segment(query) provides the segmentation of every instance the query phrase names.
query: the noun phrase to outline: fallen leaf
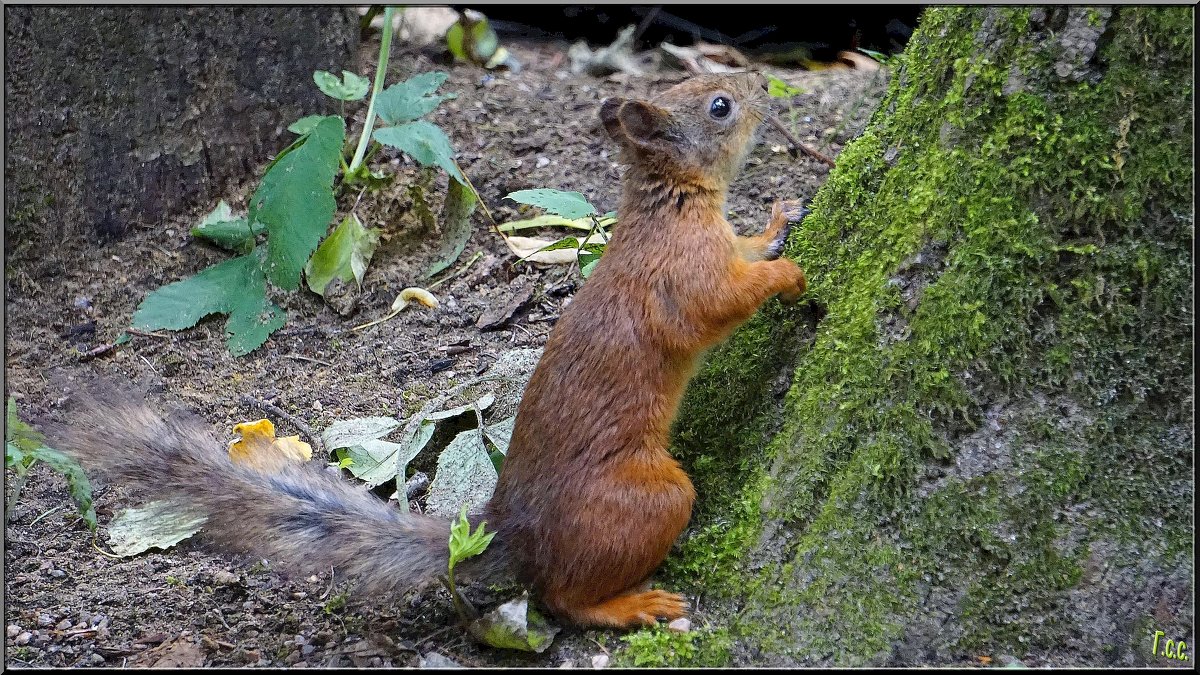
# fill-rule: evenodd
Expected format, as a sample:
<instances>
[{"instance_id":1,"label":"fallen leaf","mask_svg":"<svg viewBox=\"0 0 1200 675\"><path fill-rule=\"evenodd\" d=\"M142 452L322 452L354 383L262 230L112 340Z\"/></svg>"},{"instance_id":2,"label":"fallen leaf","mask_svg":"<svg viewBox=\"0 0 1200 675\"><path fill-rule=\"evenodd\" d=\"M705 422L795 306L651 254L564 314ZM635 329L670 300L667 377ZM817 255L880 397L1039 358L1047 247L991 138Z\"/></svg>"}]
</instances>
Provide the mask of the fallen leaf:
<instances>
[{"instance_id":1,"label":"fallen leaf","mask_svg":"<svg viewBox=\"0 0 1200 675\"><path fill-rule=\"evenodd\" d=\"M505 242L513 253L523 261L547 264L569 264L578 260L577 251L575 247L544 251L540 249L556 244L555 240L528 237L510 236L505 239ZM606 240L600 234L594 234L585 241L586 244L604 244Z\"/></svg>"},{"instance_id":2,"label":"fallen leaf","mask_svg":"<svg viewBox=\"0 0 1200 675\"><path fill-rule=\"evenodd\" d=\"M641 76L643 72L633 51L635 26L629 25L619 31L617 38L610 45L594 51L590 49L585 41L581 40L572 45L568 51L571 72L576 75L584 73L595 76L601 77L614 73L625 73L636 76Z\"/></svg>"},{"instance_id":3,"label":"fallen leaf","mask_svg":"<svg viewBox=\"0 0 1200 675\"><path fill-rule=\"evenodd\" d=\"M180 637L145 652L137 659L139 665L145 664L148 668L169 668L173 669L190 668L199 668L204 665L205 657L204 650L199 646L182 637Z\"/></svg>"},{"instance_id":4,"label":"fallen leaf","mask_svg":"<svg viewBox=\"0 0 1200 675\"><path fill-rule=\"evenodd\" d=\"M353 462L348 467L352 474L361 479L370 487L374 487L403 474L408 464L427 444L433 434L434 424L430 422L420 424L411 438L398 443L381 440L400 426L400 421L389 417L372 417L338 421L331 425L321 436L326 446L343 458L349 457Z\"/></svg>"},{"instance_id":5,"label":"fallen leaf","mask_svg":"<svg viewBox=\"0 0 1200 675\"><path fill-rule=\"evenodd\" d=\"M526 591L521 597L503 604L469 624L468 629L471 635L481 642L493 647L539 653L543 652L549 647L560 628L549 624L542 616L529 606L529 595Z\"/></svg>"},{"instance_id":6,"label":"fallen leaf","mask_svg":"<svg viewBox=\"0 0 1200 675\"><path fill-rule=\"evenodd\" d=\"M476 327L482 330L494 329L509 321L515 313L531 301L533 297L533 285L526 284L519 288L508 302L500 306L492 306L482 313L476 322Z\"/></svg>"},{"instance_id":7,"label":"fallen leaf","mask_svg":"<svg viewBox=\"0 0 1200 675\"><path fill-rule=\"evenodd\" d=\"M847 65L854 69L865 73L878 71L880 67L880 63L871 57L857 52L849 51L842 51L837 54L838 61Z\"/></svg>"},{"instance_id":8,"label":"fallen leaf","mask_svg":"<svg viewBox=\"0 0 1200 675\"><path fill-rule=\"evenodd\" d=\"M436 309L440 303L434 295L425 289L417 287L410 287L402 290L394 301L391 307L393 312L399 312L413 302L431 309Z\"/></svg>"},{"instance_id":9,"label":"fallen leaf","mask_svg":"<svg viewBox=\"0 0 1200 675\"><path fill-rule=\"evenodd\" d=\"M469 511L475 511L491 497L497 481L497 474L491 459L481 441L480 429L469 429L458 434L442 452L439 457L435 474L429 489L426 504L426 512L439 517L454 518L463 504L467 505Z\"/></svg>"},{"instance_id":10,"label":"fallen leaf","mask_svg":"<svg viewBox=\"0 0 1200 675\"><path fill-rule=\"evenodd\" d=\"M309 444L299 440L299 436L276 438L274 426L267 418L256 421L237 424L232 428L241 438L230 443L228 452L232 461L255 469L264 473L271 473L277 471L288 462L306 462L312 459L312 449Z\"/></svg>"},{"instance_id":11,"label":"fallen leaf","mask_svg":"<svg viewBox=\"0 0 1200 675\"><path fill-rule=\"evenodd\" d=\"M450 266L462 253L471 235L471 216L475 211L478 201L477 196L471 188L462 184L455 180L450 180L442 212L443 234L439 241L435 263L424 273L424 278L430 278Z\"/></svg>"},{"instance_id":12,"label":"fallen leaf","mask_svg":"<svg viewBox=\"0 0 1200 675\"><path fill-rule=\"evenodd\" d=\"M349 214L319 246L305 266L305 276L310 290L324 297L326 288L332 279L339 279L343 282L353 281L360 285L379 241L379 229L365 227L355 214Z\"/></svg>"},{"instance_id":13,"label":"fallen leaf","mask_svg":"<svg viewBox=\"0 0 1200 675\"><path fill-rule=\"evenodd\" d=\"M182 507L176 503L162 500L150 502L138 507L125 509L116 515L108 525L109 545L115 554L125 557L139 554L152 548L166 549L191 536L200 530L207 517L202 511L192 508Z\"/></svg>"}]
</instances>

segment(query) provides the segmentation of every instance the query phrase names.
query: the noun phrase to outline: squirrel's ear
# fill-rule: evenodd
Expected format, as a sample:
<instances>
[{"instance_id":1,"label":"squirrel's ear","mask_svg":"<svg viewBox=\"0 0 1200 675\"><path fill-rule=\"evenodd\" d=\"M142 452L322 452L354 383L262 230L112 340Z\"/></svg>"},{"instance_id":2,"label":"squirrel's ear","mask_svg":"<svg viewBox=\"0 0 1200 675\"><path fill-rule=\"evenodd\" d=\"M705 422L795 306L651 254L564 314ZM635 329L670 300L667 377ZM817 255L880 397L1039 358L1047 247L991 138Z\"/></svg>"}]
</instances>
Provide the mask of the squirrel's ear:
<instances>
[{"instance_id":1,"label":"squirrel's ear","mask_svg":"<svg viewBox=\"0 0 1200 675\"><path fill-rule=\"evenodd\" d=\"M640 100L629 100L618 98L605 99L601 107L600 116L608 135L618 142L646 149L663 149L668 144L670 115L666 110Z\"/></svg>"},{"instance_id":2,"label":"squirrel's ear","mask_svg":"<svg viewBox=\"0 0 1200 675\"><path fill-rule=\"evenodd\" d=\"M622 105L626 104L626 99L620 98L608 98L603 101L600 113L601 120L606 131L610 138L616 141L621 141L624 135L620 127L620 122L618 118L618 113Z\"/></svg>"},{"instance_id":3,"label":"squirrel's ear","mask_svg":"<svg viewBox=\"0 0 1200 675\"><path fill-rule=\"evenodd\" d=\"M619 120L626 137L634 144L647 149L657 148L665 143L668 132L670 119L669 114L666 110L640 100L631 100L622 105L617 114Z\"/></svg>"}]
</instances>

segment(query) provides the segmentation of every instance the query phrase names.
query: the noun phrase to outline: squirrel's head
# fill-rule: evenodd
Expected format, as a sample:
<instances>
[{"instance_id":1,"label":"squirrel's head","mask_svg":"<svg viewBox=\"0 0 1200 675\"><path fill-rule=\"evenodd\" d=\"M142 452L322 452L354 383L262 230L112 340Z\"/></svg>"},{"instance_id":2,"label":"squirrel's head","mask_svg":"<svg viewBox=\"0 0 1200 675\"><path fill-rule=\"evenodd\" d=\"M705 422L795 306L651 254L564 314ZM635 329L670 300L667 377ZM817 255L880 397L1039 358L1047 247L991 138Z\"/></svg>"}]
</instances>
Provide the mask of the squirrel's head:
<instances>
[{"instance_id":1,"label":"squirrel's head","mask_svg":"<svg viewBox=\"0 0 1200 675\"><path fill-rule=\"evenodd\" d=\"M765 116L768 99L762 76L752 73L698 76L675 85L650 100L610 98L603 102L600 114L606 132L622 148L622 160L628 164L649 168L662 175L691 181L712 188L725 189L741 168L756 130Z\"/></svg>"}]
</instances>

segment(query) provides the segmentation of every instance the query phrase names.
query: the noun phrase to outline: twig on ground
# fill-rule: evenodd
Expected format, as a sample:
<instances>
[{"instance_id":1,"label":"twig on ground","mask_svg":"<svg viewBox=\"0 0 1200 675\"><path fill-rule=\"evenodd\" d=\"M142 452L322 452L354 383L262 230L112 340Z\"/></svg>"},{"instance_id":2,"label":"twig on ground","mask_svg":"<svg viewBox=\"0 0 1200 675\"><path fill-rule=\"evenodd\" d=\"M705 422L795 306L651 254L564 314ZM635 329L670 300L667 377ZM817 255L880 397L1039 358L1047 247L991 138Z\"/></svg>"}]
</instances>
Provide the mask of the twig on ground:
<instances>
[{"instance_id":1,"label":"twig on ground","mask_svg":"<svg viewBox=\"0 0 1200 675\"><path fill-rule=\"evenodd\" d=\"M311 443L323 457L326 452L320 436L316 434L306 422L274 405L265 401L262 401L248 395L242 395L239 399L241 403L259 408L265 412L275 415L289 422L308 437Z\"/></svg>"},{"instance_id":2,"label":"twig on ground","mask_svg":"<svg viewBox=\"0 0 1200 675\"><path fill-rule=\"evenodd\" d=\"M832 167L836 166L835 161L827 156L811 148L797 139L778 118L772 115L766 119L778 130L784 135L788 142L805 154Z\"/></svg>"}]
</instances>

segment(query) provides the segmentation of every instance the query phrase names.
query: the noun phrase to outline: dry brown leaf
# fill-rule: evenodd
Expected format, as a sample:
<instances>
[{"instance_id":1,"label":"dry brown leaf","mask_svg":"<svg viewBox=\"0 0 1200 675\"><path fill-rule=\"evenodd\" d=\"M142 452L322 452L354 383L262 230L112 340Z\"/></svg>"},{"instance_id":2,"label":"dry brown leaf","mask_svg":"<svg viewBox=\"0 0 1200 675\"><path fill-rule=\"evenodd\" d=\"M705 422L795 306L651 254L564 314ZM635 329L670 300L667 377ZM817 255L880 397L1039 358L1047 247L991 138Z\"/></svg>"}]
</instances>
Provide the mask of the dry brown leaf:
<instances>
[{"instance_id":1,"label":"dry brown leaf","mask_svg":"<svg viewBox=\"0 0 1200 675\"><path fill-rule=\"evenodd\" d=\"M272 473L277 471L289 462L305 463L312 459L312 449L309 444L299 440L299 436L276 438L273 424L267 418L256 421L237 424L232 428L241 438L230 443L228 452L232 461L255 469L264 473Z\"/></svg>"},{"instance_id":2,"label":"dry brown leaf","mask_svg":"<svg viewBox=\"0 0 1200 675\"><path fill-rule=\"evenodd\" d=\"M872 72L877 71L880 67L880 63L869 56L857 52L847 51L842 51L838 53L838 60L856 70L863 72Z\"/></svg>"}]
</instances>

